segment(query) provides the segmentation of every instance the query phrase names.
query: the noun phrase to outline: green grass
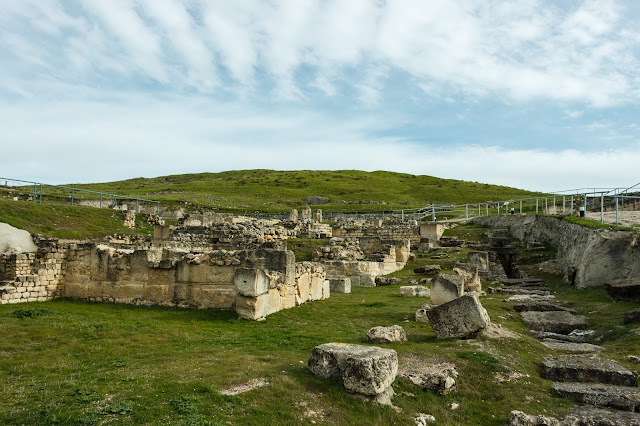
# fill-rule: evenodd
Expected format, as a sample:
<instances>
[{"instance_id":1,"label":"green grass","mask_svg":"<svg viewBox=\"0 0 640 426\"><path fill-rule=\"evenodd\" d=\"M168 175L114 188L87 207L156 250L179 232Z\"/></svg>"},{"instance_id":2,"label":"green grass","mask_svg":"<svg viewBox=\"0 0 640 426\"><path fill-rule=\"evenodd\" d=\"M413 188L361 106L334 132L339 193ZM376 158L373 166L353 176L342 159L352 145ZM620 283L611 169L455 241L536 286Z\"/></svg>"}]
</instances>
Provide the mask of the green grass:
<instances>
[{"instance_id":1,"label":"green grass","mask_svg":"<svg viewBox=\"0 0 640 426\"><path fill-rule=\"evenodd\" d=\"M323 196L329 198L329 202L319 207L326 210L342 210L359 211L388 210L421 206L430 202L456 203L477 202L529 196L533 193L513 188L472 182L381 171L367 172L352 170L328 171L307 171L242 170L217 173L208 173L177 175L153 178L140 178L114 182L75 186L87 189L158 200L167 203L187 202L215 208L221 211L248 212L258 211L265 212L284 211L305 205L304 199L310 196ZM375 204L341 204L340 200L352 203L371 201Z\"/></svg>"},{"instance_id":2,"label":"green grass","mask_svg":"<svg viewBox=\"0 0 640 426\"><path fill-rule=\"evenodd\" d=\"M130 229L124 226L122 212L114 210L79 206L63 205L52 203L46 203L42 204L24 201L16 201L0 198L0 221L35 234L40 234L48 237L74 239L99 237L117 233L126 234L143 234L150 235L153 231L153 227L146 222L141 214L136 217L136 229Z\"/></svg>"}]
</instances>

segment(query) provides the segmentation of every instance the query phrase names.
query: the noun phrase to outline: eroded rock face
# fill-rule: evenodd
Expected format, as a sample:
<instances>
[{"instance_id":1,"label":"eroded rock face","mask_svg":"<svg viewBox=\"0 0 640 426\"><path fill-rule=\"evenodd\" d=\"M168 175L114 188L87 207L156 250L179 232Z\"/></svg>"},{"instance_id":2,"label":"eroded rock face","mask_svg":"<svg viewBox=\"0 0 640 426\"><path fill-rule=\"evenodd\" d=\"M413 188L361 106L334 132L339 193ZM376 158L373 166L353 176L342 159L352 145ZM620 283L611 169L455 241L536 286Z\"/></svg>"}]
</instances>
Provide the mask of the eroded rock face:
<instances>
[{"instance_id":1,"label":"eroded rock face","mask_svg":"<svg viewBox=\"0 0 640 426\"><path fill-rule=\"evenodd\" d=\"M477 293L472 292L459 297L453 300L433 308L426 312L427 317L435 332L438 339L461 338L465 338L473 336L474 334L483 329L490 323L490 319L486 311L480 303Z\"/></svg>"},{"instance_id":2,"label":"eroded rock face","mask_svg":"<svg viewBox=\"0 0 640 426\"><path fill-rule=\"evenodd\" d=\"M379 347L340 343L328 343L320 345L313 349L311 356L308 362L308 367L312 373L321 377L340 381L348 392L375 400L383 404L390 404L390 399L393 394L392 384L396 377L398 369L398 359L396 351Z\"/></svg>"},{"instance_id":3,"label":"eroded rock face","mask_svg":"<svg viewBox=\"0 0 640 426\"><path fill-rule=\"evenodd\" d=\"M625 280L603 284L606 292L609 297L616 301L629 301L640 302L640 280L636 279L629 279Z\"/></svg>"},{"instance_id":4,"label":"eroded rock face","mask_svg":"<svg viewBox=\"0 0 640 426\"><path fill-rule=\"evenodd\" d=\"M406 333L402 327L398 325L394 325L389 327L378 326L370 329L367 334L367 339L372 342L377 343L389 343L399 341L407 341Z\"/></svg>"},{"instance_id":5,"label":"eroded rock face","mask_svg":"<svg viewBox=\"0 0 640 426\"><path fill-rule=\"evenodd\" d=\"M440 274L432 280L431 287L431 302L435 305L440 305L451 301L463 295L464 291L464 277L457 275Z\"/></svg>"}]
</instances>

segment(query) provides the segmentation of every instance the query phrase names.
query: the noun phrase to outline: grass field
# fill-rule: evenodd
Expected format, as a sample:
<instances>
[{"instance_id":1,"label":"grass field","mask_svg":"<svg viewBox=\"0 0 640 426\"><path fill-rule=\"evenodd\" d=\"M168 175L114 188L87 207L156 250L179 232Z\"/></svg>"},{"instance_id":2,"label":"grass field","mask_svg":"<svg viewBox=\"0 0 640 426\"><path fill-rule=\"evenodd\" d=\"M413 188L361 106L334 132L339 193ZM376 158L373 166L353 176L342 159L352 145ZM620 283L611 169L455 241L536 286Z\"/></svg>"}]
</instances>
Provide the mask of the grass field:
<instances>
[{"instance_id":1,"label":"grass field","mask_svg":"<svg viewBox=\"0 0 640 426\"><path fill-rule=\"evenodd\" d=\"M197 425L244 424L414 424L412 418L419 412L432 414L441 425L505 425L510 410L561 416L574 404L552 396L551 383L538 378L539 362L551 352L529 336L526 328L501 294L491 294L480 299L494 322L522 335L518 340L479 339L438 341L429 325L413 321L415 311L429 299L399 298L397 286L353 289L353 294L332 294L331 298L273 314L263 322L242 321L232 312L209 310L187 310L80 302L68 300L0 306L0 323L5 337L0 340L0 389L3 396L0 424L162 424ZM459 366L458 392L443 396L421 391L402 378L396 379L393 403L399 410L348 397L338 383L312 376L305 366L313 346L332 341L365 344L366 331L373 326L400 324L407 332L409 341L387 345L398 351L401 364L409 359L423 362L450 361ZM638 306L632 303L610 303L602 290L578 290L563 284L558 277L545 276L553 290L582 314L587 315L599 341L607 349L604 355L634 369L624 357L638 352L640 341L637 325L622 326L623 313ZM455 259L467 256L464 249L449 249L447 258L431 260L429 252L397 274L405 281L414 275L410 270L418 264L440 263L445 270ZM257 379L264 379L268 385L231 397L220 391ZM453 235L482 239L483 229L466 225L447 232ZM461 405L456 411L447 406L453 401ZM536 265L526 265L528 272L537 273Z\"/></svg>"}]
</instances>

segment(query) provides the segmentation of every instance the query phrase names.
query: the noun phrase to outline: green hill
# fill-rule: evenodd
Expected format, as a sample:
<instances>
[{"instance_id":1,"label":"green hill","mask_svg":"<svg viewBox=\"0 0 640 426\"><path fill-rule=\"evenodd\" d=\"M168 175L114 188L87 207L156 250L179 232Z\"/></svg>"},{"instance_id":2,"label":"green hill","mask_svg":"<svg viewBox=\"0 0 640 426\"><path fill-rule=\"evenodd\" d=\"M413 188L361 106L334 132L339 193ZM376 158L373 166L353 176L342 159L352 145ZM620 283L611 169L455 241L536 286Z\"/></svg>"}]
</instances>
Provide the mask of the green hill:
<instances>
[{"instance_id":1,"label":"green hill","mask_svg":"<svg viewBox=\"0 0 640 426\"><path fill-rule=\"evenodd\" d=\"M474 203L528 197L531 192L508 187L433 177L381 171L369 172L351 170L329 171L294 171L245 170L225 172L176 175L152 178L138 178L121 181L86 185L70 185L86 189L157 200L168 204L186 202L213 208L221 211L244 212L269 212L282 211L306 205L305 198L312 196L326 197L330 200L321 207L326 210L346 210L355 211L388 210L423 206L428 203Z\"/></svg>"}]
</instances>

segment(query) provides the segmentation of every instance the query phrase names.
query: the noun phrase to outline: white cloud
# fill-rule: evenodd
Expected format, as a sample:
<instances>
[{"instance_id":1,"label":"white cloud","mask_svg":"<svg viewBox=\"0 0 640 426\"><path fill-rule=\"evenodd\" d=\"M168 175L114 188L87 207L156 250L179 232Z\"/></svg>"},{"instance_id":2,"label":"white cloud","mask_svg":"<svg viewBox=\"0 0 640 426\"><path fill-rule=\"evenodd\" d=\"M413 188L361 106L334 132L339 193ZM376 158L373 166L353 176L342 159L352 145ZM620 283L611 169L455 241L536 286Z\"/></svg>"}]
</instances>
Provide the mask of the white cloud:
<instances>
[{"instance_id":1,"label":"white cloud","mask_svg":"<svg viewBox=\"0 0 640 426\"><path fill-rule=\"evenodd\" d=\"M236 83L223 89L243 95L248 89L257 90L256 78L257 72L273 89L274 95L284 100L305 100L310 89L319 88L330 96L335 96L336 80L353 87L361 86L362 72L370 62L413 75L415 87L439 88L446 92L454 91L467 96L494 96L516 101L544 99L604 106L636 101L640 83L635 71L639 64L638 31L626 17L624 6L613 0L590 0L577 3L572 9L562 9L553 2L522 0L511 2L489 2L396 0L388 2L327 0L298 0L211 2L200 0L163 0L159 1L121 0L65 3L26 0L11 3L0 15L5 48L27 61L34 59L20 53L22 47L14 42L17 37L32 38L47 49L54 50L44 57L45 65L82 78L86 84L94 84L103 64L120 63L118 67L111 65L108 70L125 79L148 78L160 83L166 89L178 87L203 93L211 92L218 83L218 70L228 73ZM364 85L364 103L374 99L386 83L381 81L376 85ZM73 60L65 62L56 57L55 49L68 52ZM104 39L95 50L96 25L103 30ZM67 11L72 7L87 12L79 15ZM301 69L314 76L300 78Z\"/></svg>"}]
</instances>

